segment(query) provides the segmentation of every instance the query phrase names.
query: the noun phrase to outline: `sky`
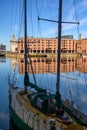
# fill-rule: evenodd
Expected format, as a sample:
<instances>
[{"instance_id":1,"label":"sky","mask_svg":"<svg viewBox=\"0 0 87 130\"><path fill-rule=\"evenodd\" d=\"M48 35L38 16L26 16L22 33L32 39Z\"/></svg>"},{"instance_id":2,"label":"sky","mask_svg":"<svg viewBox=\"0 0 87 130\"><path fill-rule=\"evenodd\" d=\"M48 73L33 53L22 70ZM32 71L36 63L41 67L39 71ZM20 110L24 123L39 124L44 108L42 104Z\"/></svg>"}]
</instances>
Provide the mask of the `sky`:
<instances>
[{"instance_id":1,"label":"sky","mask_svg":"<svg viewBox=\"0 0 87 130\"><path fill-rule=\"evenodd\" d=\"M59 24L50 22L40 20L39 22L38 20L38 16L42 18L50 19L59 21L58 20L58 13L59 5L58 7L59 1L60 0L27 0L27 35L30 37L56 37L58 34L58 25ZM24 31L23 8L23 0L0 0L0 44L5 44L8 51L10 48L10 42L12 34L14 34L17 41L18 39L18 37L22 37L24 36L23 29ZM81 33L82 34L82 38L87 38L87 0L61 0L63 1L62 6L62 21L71 22L80 22L80 24L79 25L75 24L62 24L62 35L73 35L75 39L78 39L78 35Z\"/></svg>"}]
</instances>

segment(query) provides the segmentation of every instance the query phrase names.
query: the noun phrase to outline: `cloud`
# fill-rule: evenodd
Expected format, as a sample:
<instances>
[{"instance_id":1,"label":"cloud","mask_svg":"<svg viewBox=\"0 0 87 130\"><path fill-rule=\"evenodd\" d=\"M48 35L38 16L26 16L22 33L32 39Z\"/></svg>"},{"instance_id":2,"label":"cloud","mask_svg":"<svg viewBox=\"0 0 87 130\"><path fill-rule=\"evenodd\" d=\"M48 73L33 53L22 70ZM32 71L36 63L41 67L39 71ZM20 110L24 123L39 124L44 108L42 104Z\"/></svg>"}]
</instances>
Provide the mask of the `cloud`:
<instances>
[{"instance_id":1,"label":"cloud","mask_svg":"<svg viewBox=\"0 0 87 130\"><path fill-rule=\"evenodd\" d=\"M74 14L75 16L73 8L70 8L70 11L67 13L66 18L65 15L62 17L65 17L65 20L68 22L70 21L71 22L74 18Z\"/></svg>"},{"instance_id":2,"label":"cloud","mask_svg":"<svg viewBox=\"0 0 87 130\"><path fill-rule=\"evenodd\" d=\"M87 1L85 0L84 0L79 4L86 7L87 7Z\"/></svg>"},{"instance_id":3,"label":"cloud","mask_svg":"<svg viewBox=\"0 0 87 130\"><path fill-rule=\"evenodd\" d=\"M82 34L82 38L87 38L87 31L85 30L81 30L80 33Z\"/></svg>"},{"instance_id":4,"label":"cloud","mask_svg":"<svg viewBox=\"0 0 87 130\"><path fill-rule=\"evenodd\" d=\"M80 25L87 25L87 18L85 18L83 19L80 20Z\"/></svg>"},{"instance_id":5,"label":"cloud","mask_svg":"<svg viewBox=\"0 0 87 130\"><path fill-rule=\"evenodd\" d=\"M56 31L57 33L57 28L50 28L50 29L43 31L43 36L50 36L48 35L52 36L50 35L55 35Z\"/></svg>"},{"instance_id":6,"label":"cloud","mask_svg":"<svg viewBox=\"0 0 87 130\"><path fill-rule=\"evenodd\" d=\"M15 31L18 31L19 29L18 25L14 25L14 27L13 27Z\"/></svg>"},{"instance_id":7,"label":"cloud","mask_svg":"<svg viewBox=\"0 0 87 130\"><path fill-rule=\"evenodd\" d=\"M81 0L83 1L79 1L77 4L77 9L78 15L82 15L81 14L83 15L83 12L86 11L87 11L87 1L85 0Z\"/></svg>"},{"instance_id":8,"label":"cloud","mask_svg":"<svg viewBox=\"0 0 87 130\"><path fill-rule=\"evenodd\" d=\"M66 24L68 25L64 24L63 26L63 30L68 30L76 28L76 25L72 24Z\"/></svg>"},{"instance_id":9,"label":"cloud","mask_svg":"<svg viewBox=\"0 0 87 130\"><path fill-rule=\"evenodd\" d=\"M72 2L68 2L66 6L65 2L63 2L63 13L62 11L63 16L62 17L63 21L69 22L73 22L77 21L78 22L79 20L80 24L79 26L74 24L62 24L62 31L64 31L66 33L74 35L74 37L77 37L78 36L78 32L77 28L80 30L79 33L80 31L85 38L85 35L87 34L86 29L87 23L86 10L87 12L87 1L85 0L77 0L75 4L76 6L74 7ZM52 15L52 17L55 21L55 18L57 21L58 13L58 7L57 9L58 5L58 3L56 0L57 4L55 4L55 2L50 1L52 0L48 0L43 3L45 5L43 6L47 8L47 2L49 5L50 8L51 6L50 10L52 7L52 10L50 11ZM43 31L45 32L42 32L43 35L48 36L57 34L58 30L57 26L56 28L54 27L50 27L49 29L45 28L47 29ZM86 32L85 34L84 32L85 32Z\"/></svg>"}]
</instances>

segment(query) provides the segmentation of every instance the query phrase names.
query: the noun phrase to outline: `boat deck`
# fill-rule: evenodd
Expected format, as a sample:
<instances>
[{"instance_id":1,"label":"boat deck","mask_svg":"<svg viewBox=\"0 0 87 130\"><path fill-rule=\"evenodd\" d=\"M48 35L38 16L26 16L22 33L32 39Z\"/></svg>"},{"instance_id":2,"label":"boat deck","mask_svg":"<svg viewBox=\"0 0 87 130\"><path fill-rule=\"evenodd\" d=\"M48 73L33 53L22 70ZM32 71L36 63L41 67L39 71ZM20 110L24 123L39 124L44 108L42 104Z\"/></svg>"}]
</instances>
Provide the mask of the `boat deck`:
<instances>
[{"instance_id":1,"label":"boat deck","mask_svg":"<svg viewBox=\"0 0 87 130\"><path fill-rule=\"evenodd\" d=\"M31 104L27 97L27 95L20 96L22 95L18 94L17 97L20 102L24 104L24 106L35 114L37 114L39 117L40 118L47 122L49 122L50 119L55 118L56 122L56 126L57 124L58 126L63 128L67 128L67 126L63 124L62 123L61 119L57 118L56 115L49 116L44 114L37 109L31 106Z\"/></svg>"},{"instance_id":2,"label":"boat deck","mask_svg":"<svg viewBox=\"0 0 87 130\"><path fill-rule=\"evenodd\" d=\"M32 127L34 127L34 130L37 130L37 126L38 128L38 130L48 130L52 130L51 127L52 126L54 125L56 129L57 130L87 130L87 129L86 129L82 126L74 122L72 124L68 125L68 126L64 124L60 118L59 118L54 114L53 113L50 117L50 115L46 115L37 109L31 106L31 104L28 98L28 96L31 92L30 90L28 94L24 94L23 91L18 92L20 91L18 89L14 89L16 90L12 92L15 94L12 94L12 97L14 101L13 101L12 105L14 108L18 116L26 123ZM37 122L39 122L39 126L38 124Z\"/></svg>"}]
</instances>

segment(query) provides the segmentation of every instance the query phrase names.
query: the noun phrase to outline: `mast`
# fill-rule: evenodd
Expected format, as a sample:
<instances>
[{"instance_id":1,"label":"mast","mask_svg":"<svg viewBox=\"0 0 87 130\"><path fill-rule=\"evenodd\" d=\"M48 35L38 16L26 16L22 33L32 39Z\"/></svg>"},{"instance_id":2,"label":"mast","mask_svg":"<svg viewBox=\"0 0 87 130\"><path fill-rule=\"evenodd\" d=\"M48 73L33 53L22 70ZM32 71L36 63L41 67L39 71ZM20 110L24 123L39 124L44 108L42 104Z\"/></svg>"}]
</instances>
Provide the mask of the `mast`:
<instances>
[{"instance_id":1,"label":"mast","mask_svg":"<svg viewBox=\"0 0 87 130\"><path fill-rule=\"evenodd\" d=\"M24 87L25 93L27 92L27 88L29 80L28 74L27 71L27 0L24 0L24 58L25 62L24 60L25 65L24 63L25 69L25 74L24 79L24 83L25 89Z\"/></svg>"},{"instance_id":2,"label":"mast","mask_svg":"<svg viewBox=\"0 0 87 130\"><path fill-rule=\"evenodd\" d=\"M61 100L60 89L60 65L61 51L61 34L62 20L62 0L59 0L59 18L58 22L59 20L58 29L58 43L57 56L57 77L56 90L57 99L56 103L59 108L60 108L61 104Z\"/></svg>"}]
</instances>

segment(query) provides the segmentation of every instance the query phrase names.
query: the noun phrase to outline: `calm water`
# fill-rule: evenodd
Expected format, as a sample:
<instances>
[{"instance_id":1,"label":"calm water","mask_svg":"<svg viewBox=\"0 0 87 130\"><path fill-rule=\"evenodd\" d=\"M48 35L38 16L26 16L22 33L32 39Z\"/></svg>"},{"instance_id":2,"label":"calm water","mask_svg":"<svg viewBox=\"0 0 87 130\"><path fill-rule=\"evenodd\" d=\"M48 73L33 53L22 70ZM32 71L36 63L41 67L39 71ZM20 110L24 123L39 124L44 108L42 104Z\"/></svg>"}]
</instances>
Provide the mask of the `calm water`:
<instances>
[{"instance_id":1,"label":"calm water","mask_svg":"<svg viewBox=\"0 0 87 130\"><path fill-rule=\"evenodd\" d=\"M67 98L74 101L74 105L83 112L87 115L87 59L78 58L80 59L72 58L63 58L61 61L61 67L60 88L61 94L63 99L66 100ZM22 60L10 59L0 58L0 93L1 91L0 98L0 129L5 130L12 130L16 129L17 130L13 124L9 113L9 92L8 79L8 75L11 75L11 79L15 79L17 86L21 87L21 88L25 87L23 86L24 68L24 61ZM55 87L56 81L56 60L55 58L51 59L39 58L33 58L32 60L32 64L36 79L38 85L39 85L44 88L46 88L48 92L55 93L56 91L56 85ZM33 79L32 72L30 64L29 63L27 68L30 75L30 81L31 79L33 83L34 82Z\"/></svg>"}]
</instances>

